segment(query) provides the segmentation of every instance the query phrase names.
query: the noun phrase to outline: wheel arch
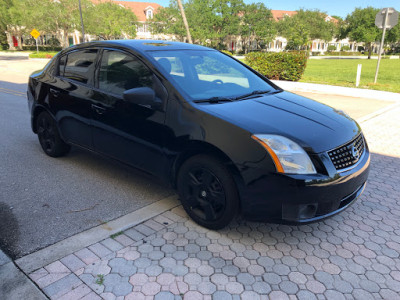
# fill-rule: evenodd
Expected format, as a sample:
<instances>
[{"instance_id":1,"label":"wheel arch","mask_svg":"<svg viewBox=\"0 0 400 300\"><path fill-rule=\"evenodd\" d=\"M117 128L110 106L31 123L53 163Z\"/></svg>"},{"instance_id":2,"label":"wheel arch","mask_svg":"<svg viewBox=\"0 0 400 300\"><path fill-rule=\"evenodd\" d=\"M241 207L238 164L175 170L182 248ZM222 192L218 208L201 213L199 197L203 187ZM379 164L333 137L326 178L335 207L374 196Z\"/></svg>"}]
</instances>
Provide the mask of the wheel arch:
<instances>
[{"instance_id":1,"label":"wheel arch","mask_svg":"<svg viewBox=\"0 0 400 300\"><path fill-rule=\"evenodd\" d=\"M34 110L32 114L32 129L35 134L37 134L37 118L40 114L40 113L44 112L44 111L48 113L53 117L53 116L48 109L47 110L44 106L38 105L34 108Z\"/></svg>"},{"instance_id":2,"label":"wheel arch","mask_svg":"<svg viewBox=\"0 0 400 300\"><path fill-rule=\"evenodd\" d=\"M171 173L172 178L171 183L175 189L177 185L177 179L179 171L184 162L193 156L203 154L212 156L220 160L232 175L237 187L239 194L244 182L239 170L235 164L230 158L227 154L226 154L220 149L213 145L203 141L191 141L185 145L180 153L176 158L173 164Z\"/></svg>"}]
</instances>

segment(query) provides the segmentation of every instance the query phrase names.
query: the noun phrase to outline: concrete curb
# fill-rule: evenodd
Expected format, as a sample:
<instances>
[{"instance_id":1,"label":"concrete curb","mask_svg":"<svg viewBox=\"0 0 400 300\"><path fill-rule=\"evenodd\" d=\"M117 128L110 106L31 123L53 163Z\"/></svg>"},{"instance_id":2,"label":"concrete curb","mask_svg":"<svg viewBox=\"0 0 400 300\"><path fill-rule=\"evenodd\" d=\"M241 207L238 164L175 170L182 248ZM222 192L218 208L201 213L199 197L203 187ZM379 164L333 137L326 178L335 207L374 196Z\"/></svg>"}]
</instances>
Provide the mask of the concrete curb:
<instances>
[{"instance_id":1,"label":"concrete curb","mask_svg":"<svg viewBox=\"0 0 400 300\"><path fill-rule=\"evenodd\" d=\"M355 120L359 123L363 123L368 121L389 111L399 106L400 106L400 102L390 105L385 107L372 113L357 119Z\"/></svg>"},{"instance_id":2,"label":"concrete curb","mask_svg":"<svg viewBox=\"0 0 400 300\"><path fill-rule=\"evenodd\" d=\"M127 229L143 222L151 218L176 207L180 204L176 195L173 195L131 213L123 216L114 220L82 232L70 237L50 246L16 260L15 263L26 273L30 273L38 269L81 249L107 238L111 235Z\"/></svg>"},{"instance_id":3,"label":"concrete curb","mask_svg":"<svg viewBox=\"0 0 400 300\"><path fill-rule=\"evenodd\" d=\"M24 52L20 51L10 52L12 51L8 52L0 51L0 56L9 56L24 57L28 57L31 52Z\"/></svg>"},{"instance_id":4,"label":"concrete curb","mask_svg":"<svg viewBox=\"0 0 400 300\"><path fill-rule=\"evenodd\" d=\"M52 59L48 58L29 58L31 57L27 58L30 60L39 61L49 61Z\"/></svg>"},{"instance_id":5,"label":"concrete curb","mask_svg":"<svg viewBox=\"0 0 400 300\"><path fill-rule=\"evenodd\" d=\"M353 88L336 86L318 84L310 83L296 82L286 81L272 80L272 82L285 90L293 92L302 92L319 93L337 95L360 98L365 98L378 100L389 101L393 101L400 102L400 93L396 93L366 89Z\"/></svg>"}]
</instances>

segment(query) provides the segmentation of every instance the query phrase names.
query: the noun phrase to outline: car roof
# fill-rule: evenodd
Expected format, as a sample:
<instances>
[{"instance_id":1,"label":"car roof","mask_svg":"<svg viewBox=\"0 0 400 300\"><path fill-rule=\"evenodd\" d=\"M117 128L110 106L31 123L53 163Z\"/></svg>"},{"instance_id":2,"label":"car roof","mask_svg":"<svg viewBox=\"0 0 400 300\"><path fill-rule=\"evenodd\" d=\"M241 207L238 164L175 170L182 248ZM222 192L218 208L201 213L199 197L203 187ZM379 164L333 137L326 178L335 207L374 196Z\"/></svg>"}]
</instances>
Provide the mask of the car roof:
<instances>
[{"instance_id":1,"label":"car roof","mask_svg":"<svg viewBox=\"0 0 400 300\"><path fill-rule=\"evenodd\" d=\"M88 42L73 46L66 49L67 50L77 49L95 46L104 47L110 47L115 46L120 47L129 48L138 52L154 51L159 50L215 50L213 49L197 45L179 42L166 41L162 40L127 40L118 40L96 41Z\"/></svg>"}]
</instances>

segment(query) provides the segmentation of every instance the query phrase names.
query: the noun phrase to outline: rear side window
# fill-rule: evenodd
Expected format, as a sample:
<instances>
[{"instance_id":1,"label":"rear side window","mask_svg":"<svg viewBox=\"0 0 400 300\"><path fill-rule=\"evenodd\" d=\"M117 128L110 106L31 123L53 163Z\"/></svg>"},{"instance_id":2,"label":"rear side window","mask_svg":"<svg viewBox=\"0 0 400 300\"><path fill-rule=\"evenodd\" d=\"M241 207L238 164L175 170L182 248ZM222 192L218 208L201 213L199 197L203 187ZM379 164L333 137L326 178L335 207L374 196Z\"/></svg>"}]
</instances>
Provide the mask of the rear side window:
<instances>
[{"instance_id":1,"label":"rear side window","mask_svg":"<svg viewBox=\"0 0 400 300\"><path fill-rule=\"evenodd\" d=\"M104 50L102 57L99 75L99 88L104 91L122 96L123 92L130 89L140 87L148 87L153 88L153 76L150 70L138 59L132 56L119 51L108 50Z\"/></svg>"},{"instance_id":2,"label":"rear side window","mask_svg":"<svg viewBox=\"0 0 400 300\"><path fill-rule=\"evenodd\" d=\"M64 70L64 77L83 83L88 83L93 77L95 66L95 62L97 53L97 49L86 49L84 50L80 50L72 52L67 55L67 59Z\"/></svg>"},{"instance_id":3,"label":"rear side window","mask_svg":"<svg viewBox=\"0 0 400 300\"><path fill-rule=\"evenodd\" d=\"M65 55L61 57L59 61L58 68L58 72L57 72L59 76L64 76L64 71L67 58L67 56Z\"/></svg>"}]
</instances>

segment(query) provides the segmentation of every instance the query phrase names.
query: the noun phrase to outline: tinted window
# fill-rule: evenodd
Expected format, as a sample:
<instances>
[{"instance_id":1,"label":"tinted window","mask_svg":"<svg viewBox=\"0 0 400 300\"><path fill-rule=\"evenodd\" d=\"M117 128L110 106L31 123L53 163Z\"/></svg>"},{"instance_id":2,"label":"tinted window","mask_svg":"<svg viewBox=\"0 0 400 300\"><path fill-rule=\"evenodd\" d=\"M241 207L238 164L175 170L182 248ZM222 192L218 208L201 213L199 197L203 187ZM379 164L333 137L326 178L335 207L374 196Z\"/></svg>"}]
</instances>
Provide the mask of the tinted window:
<instances>
[{"instance_id":1,"label":"tinted window","mask_svg":"<svg viewBox=\"0 0 400 300\"><path fill-rule=\"evenodd\" d=\"M138 87L148 87L153 88L153 76L150 70L138 59L128 54L122 52L109 50L105 50L103 53L99 75L99 88L105 91L118 95L122 95L126 90Z\"/></svg>"},{"instance_id":2,"label":"tinted window","mask_svg":"<svg viewBox=\"0 0 400 300\"><path fill-rule=\"evenodd\" d=\"M64 71L67 57L65 54L64 56L60 58L58 66L58 75L63 76L64 76Z\"/></svg>"},{"instance_id":3,"label":"tinted window","mask_svg":"<svg viewBox=\"0 0 400 300\"><path fill-rule=\"evenodd\" d=\"M80 50L72 52L68 54L67 61L65 66L64 77L84 83L88 83L88 81L92 76L94 69L97 52L97 50L93 49L88 49L86 50Z\"/></svg>"}]
</instances>

